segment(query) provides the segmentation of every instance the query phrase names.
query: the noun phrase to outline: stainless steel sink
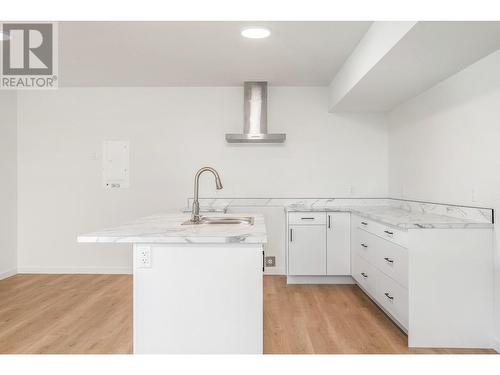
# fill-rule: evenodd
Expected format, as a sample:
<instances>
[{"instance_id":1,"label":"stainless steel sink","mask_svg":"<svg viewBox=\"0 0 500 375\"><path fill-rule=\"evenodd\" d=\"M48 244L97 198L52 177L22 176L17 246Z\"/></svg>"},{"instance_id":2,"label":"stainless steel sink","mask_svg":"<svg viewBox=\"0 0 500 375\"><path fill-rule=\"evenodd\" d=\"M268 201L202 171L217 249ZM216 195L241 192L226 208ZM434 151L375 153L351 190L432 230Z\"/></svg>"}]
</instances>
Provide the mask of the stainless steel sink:
<instances>
[{"instance_id":1,"label":"stainless steel sink","mask_svg":"<svg viewBox=\"0 0 500 375\"><path fill-rule=\"evenodd\" d=\"M254 225L254 217L224 217L206 216L202 216L198 222L187 221L183 223L183 225L212 224L235 224Z\"/></svg>"}]
</instances>

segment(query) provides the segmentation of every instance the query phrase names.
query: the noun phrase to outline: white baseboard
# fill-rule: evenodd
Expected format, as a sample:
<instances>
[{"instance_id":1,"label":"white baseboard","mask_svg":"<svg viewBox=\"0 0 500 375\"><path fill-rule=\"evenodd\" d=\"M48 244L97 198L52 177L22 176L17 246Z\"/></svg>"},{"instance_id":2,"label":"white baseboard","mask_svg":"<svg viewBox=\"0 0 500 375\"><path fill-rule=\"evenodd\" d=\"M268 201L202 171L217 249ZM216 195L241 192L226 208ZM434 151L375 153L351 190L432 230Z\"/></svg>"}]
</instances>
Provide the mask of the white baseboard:
<instances>
[{"instance_id":1,"label":"white baseboard","mask_svg":"<svg viewBox=\"0 0 500 375\"><path fill-rule=\"evenodd\" d=\"M18 267L18 273L23 274L132 274L132 267L88 267L90 268L82 267L40 267Z\"/></svg>"},{"instance_id":2,"label":"white baseboard","mask_svg":"<svg viewBox=\"0 0 500 375\"><path fill-rule=\"evenodd\" d=\"M500 338L494 336L492 344L492 349L493 349L498 353L500 353Z\"/></svg>"},{"instance_id":3,"label":"white baseboard","mask_svg":"<svg viewBox=\"0 0 500 375\"><path fill-rule=\"evenodd\" d=\"M18 269L13 268L13 269L2 271L0 271L0 280L16 275L18 273L17 270Z\"/></svg>"},{"instance_id":4,"label":"white baseboard","mask_svg":"<svg viewBox=\"0 0 500 375\"><path fill-rule=\"evenodd\" d=\"M287 284L354 284L355 282L351 276L287 276Z\"/></svg>"}]
</instances>

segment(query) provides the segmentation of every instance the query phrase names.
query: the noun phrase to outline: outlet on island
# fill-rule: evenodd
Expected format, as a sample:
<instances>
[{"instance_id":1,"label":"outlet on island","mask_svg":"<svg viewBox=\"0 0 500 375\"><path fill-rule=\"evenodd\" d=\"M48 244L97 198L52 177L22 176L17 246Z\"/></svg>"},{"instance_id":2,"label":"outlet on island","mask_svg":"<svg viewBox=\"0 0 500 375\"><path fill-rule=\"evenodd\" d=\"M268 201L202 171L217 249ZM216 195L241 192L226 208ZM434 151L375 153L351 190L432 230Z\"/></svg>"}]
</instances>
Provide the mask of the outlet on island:
<instances>
[{"instance_id":1,"label":"outlet on island","mask_svg":"<svg viewBox=\"0 0 500 375\"><path fill-rule=\"evenodd\" d=\"M151 266L151 249L148 247L139 247L138 249L137 247L136 260L136 268L150 268Z\"/></svg>"}]
</instances>

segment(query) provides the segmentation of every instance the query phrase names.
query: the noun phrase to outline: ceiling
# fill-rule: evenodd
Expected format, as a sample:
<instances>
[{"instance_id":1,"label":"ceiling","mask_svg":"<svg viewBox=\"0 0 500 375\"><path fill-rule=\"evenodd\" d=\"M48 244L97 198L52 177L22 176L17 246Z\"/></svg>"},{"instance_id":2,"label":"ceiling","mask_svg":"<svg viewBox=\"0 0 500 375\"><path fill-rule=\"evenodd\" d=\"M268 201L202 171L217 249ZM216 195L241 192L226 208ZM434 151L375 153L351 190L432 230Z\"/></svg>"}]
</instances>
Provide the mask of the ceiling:
<instances>
[{"instance_id":1,"label":"ceiling","mask_svg":"<svg viewBox=\"0 0 500 375\"><path fill-rule=\"evenodd\" d=\"M335 111L387 111L415 96L500 48L500 22L478 22L465 21L461 22L419 22L353 87L335 107Z\"/></svg>"},{"instance_id":2,"label":"ceiling","mask_svg":"<svg viewBox=\"0 0 500 375\"><path fill-rule=\"evenodd\" d=\"M63 22L59 24L59 66L60 86L96 87L106 86L240 86L244 80L264 80L273 85L290 86L327 86L368 29L372 22L356 22L338 21L334 22ZM241 29L251 26L266 26L273 32L269 38L258 40L244 39L240 34Z\"/></svg>"}]
</instances>

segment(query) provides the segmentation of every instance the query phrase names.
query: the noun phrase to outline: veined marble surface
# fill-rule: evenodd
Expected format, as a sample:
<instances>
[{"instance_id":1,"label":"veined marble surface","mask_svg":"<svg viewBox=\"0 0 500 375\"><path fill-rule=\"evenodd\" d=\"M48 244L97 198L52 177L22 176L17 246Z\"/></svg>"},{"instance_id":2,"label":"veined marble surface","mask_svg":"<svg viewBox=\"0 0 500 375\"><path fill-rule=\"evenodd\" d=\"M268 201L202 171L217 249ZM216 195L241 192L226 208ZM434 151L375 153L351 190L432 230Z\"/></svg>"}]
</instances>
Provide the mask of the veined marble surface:
<instances>
[{"instance_id":1,"label":"veined marble surface","mask_svg":"<svg viewBox=\"0 0 500 375\"><path fill-rule=\"evenodd\" d=\"M141 243L146 244L157 243L180 244L260 244L268 243L264 218L262 214L240 214L236 215L226 214L212 214L206 216L217 216L232 217L250 216L254 217L254 225L236 224L213 224L181 225L190 218L190 214L164 214L150 216L122 225L78 236L78 242L89 243Z\"/></svg>"},{"instance_id":2,"label":"veined marble surface","mask_svg":"<svg viewBox=\"0 0 500 375\"><path fill-rule=\"evenodd\" d=\"M305 207L287 207L286 210L291 212L296 211L308 212L313 211L333 211L348 212L401 229L428 229L435 228L442 229L465 228L492 228L494 224L483 222L477 222L477 221L430 213L409 211L398 207L384 206L343 206L331 207L317 207L313 208Z\"/></svg>"},{"instance_id":3,"label":"veined marble surface","mask_svg":"<svg viewBox=\"0 0 500 375\"><path fill-rule=\"evenodd\" d=\"M413 201L396 199L374 198L323 198L319 199L309 198L304 199L282 198L237 198L233 199L223 198L202 198L200 202L201 207L207 209L229 209L233 207L283 207L290 211L349 211L374 220L403 229L442 228L488 228L493 226L493 210L488 208L480 208ZM192 205L192 199L188 199L188 206Z\"/></svg>"}]
</instances>

